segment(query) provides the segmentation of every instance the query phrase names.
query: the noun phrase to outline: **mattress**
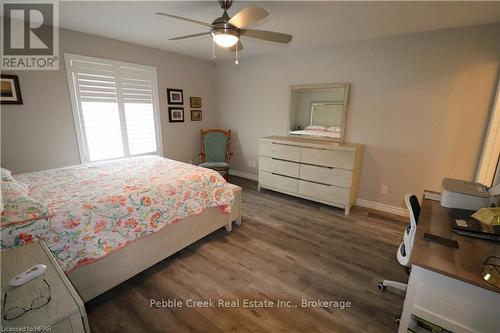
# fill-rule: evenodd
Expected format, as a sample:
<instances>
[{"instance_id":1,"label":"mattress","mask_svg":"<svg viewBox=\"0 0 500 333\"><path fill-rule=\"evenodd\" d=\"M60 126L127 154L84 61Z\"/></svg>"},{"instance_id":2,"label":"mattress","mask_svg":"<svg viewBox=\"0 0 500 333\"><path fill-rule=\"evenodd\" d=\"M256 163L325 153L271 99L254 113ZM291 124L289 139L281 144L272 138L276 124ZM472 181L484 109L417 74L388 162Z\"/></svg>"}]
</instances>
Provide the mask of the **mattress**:
<instances>
[{"instance_id":1,"label":"mattress","mask_svg":"<svg viewBox=\"0 0 500 333\"><path fill-rule=\"evenodd\" d=\"M38 237L44 240L63 270L67 273L76 268L99 259L123 247L137 239L160 230L189 216L198 214L208 207L217 207L229 214L234 200L234 195L228 183L215 171L155 156L145 156L106 162L89 164L23 174L13 176L21 183L26 185L30 196L48 207L51 216L48 220L49 229ZM23 237L30 239L28 227Z\"/></svg>"}]
</instances>

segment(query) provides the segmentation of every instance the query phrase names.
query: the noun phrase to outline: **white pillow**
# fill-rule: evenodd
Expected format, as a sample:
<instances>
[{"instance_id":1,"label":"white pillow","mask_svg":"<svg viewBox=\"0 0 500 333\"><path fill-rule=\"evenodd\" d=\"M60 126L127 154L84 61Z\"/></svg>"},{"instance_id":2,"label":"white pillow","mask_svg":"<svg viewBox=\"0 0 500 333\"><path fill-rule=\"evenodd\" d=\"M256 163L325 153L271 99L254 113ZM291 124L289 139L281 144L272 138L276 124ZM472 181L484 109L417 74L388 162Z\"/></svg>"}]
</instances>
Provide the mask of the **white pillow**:
<instances>
[{"instance_id":1,"label":"white pillow","mask_svg":"<svg viewBox=\"0 0 500 333\"><path fill-rule=\"evenodd\" d=\"M326 131L335 132L340 132L341 128L340 130L340 127L334 126L330 126L332 127L328 127L326 130Z\"/></svg>"},{"instance_id":2,"label":"white pillow","mask_svg":"<svg viewBox=\"0 0 500 333\"><path fill-rule=\"evenodd\" d=\"M325 126L317 125L310 125L312 126L308 126L307 125L306 130L317 130L326 131L326 127Z\"/></svg>"}]
</instances>

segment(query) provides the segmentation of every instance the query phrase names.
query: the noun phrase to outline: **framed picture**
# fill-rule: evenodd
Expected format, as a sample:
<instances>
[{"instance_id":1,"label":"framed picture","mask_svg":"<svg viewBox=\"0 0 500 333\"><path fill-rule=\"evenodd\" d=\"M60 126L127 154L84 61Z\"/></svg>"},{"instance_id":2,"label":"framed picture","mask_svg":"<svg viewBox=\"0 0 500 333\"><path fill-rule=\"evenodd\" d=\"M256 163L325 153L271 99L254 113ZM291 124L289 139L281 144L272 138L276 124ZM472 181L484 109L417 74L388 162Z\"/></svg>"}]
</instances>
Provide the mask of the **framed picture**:
<instances>
[{"instance_id":1,"label":"framed picture","mask_svg":"<svg viewBox=\"0 0 500 333\"><path fill-rule=\"evenodd\" d=\"M168 108L169 118L169 122L184 122L184 108L178 107L170 107Z\"/></svg>"},{"instance_id":2,"label":"framed picture","mask_svg":"<svg viewBox=\"0 0 500 333\"><path fill-rule=\"evenodd\" d=\"M202 111L200 110L191 110L191 121L201 121L202 119Z\"/></svg>"},{"instance_id":3,"label":"framed picture","mask_svg":"<svg viewBox=\"0 0 500 333\"><path fill-rule=\"evenodd\" d=\"M17 75L6 75L2 74L0 77L0 104L23 104L18 77Z\"/></svg>"},{"instance_id":4,"label":"framed picture","mask_svg":"<svg viewBox=\"0 0 500 333\"><path fill-rule=\"evenodd\" d=\"M180 89L167 89L167 100L168 104L177 105L182 105L183 103L183 91Z\"/></svg>"},{"instance_id":5,"label":"framed picture","mask_svg":"<svg viewBox=\"0 0 500 333\"><path fill-rule=\"evenodd\" d=\"M201 97L190 97L190 107L196 109L200 109L202 106L201 101Z\"/></svg>"}]
</instances>

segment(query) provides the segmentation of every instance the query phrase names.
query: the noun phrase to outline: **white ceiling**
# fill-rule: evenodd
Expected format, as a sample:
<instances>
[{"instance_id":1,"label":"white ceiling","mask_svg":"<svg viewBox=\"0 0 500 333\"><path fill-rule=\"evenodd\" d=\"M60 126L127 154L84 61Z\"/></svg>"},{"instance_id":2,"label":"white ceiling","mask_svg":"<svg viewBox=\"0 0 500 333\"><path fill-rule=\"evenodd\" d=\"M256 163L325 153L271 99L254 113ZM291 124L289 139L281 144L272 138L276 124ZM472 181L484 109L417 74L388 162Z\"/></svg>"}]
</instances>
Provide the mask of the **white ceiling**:
<instances>
[{"instance_id":1,"label":"white ceiling","mask_svg":"<svg viewBox=\"0 0 500 333\"><path fill-rule=\"evenodd\" d=\"M424 31L490 23L500 21L500 2L336 2L288 1L254 1L250 2L236 1L229 11L230 17L250 3L256 4L267 10L270 16L248 28L291 33L294 37L290 45L286 46L242 38L245 48L241 53L242 57L259 55L277 52L284 52L325 45ZM184 41L168 41L172 37L196 33L205 31L205 27L156 15L155 12L164 12L187 17L206 22L211 22L223 13L216 1L155 1L151 2L133 1L60 1L60 27L107 37L148 46L205 59L210 59L212 52L211 38L207 36ZM229 51L218 49L217 58L227 58L232 56Z\"/></svg>"}]
</instances>

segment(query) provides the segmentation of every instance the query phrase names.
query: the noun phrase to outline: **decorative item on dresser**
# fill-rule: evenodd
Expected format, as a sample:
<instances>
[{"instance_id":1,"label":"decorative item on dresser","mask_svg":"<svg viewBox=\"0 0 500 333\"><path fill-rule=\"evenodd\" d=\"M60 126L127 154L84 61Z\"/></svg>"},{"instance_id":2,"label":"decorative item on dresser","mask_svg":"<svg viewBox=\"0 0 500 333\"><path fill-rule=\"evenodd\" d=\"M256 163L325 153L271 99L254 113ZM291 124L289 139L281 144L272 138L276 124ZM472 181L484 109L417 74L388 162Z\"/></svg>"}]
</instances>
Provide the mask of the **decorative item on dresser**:
<instances>
[{"instance_id":1,"label":"decorative item on dresser","mask_svg":"<svg viewBox=\"0 0 500 333\"><path fill-rule=\"evenodd\" d=\"M65 333L74 332L90 332L84 305L80 297L46 246L43 242L35 241L35 242L6 251L2 252L1 271L3 307L2 312L2 331L37 331L45 331ZM40 276L19 287L8 286L8 281L17 274L37 264L48 266L46 272ZM45 302L39 301L46 290L47 293ZM12 318L9 320L9 313Z\"/></svg>"},{"instance_id":2,"label":"decorative item on dresser","mask_svg":"<svg viewBox=\"0 0 500 333\"><path fill-rule=\"evenodd\" d=\"M259 189L264 188L312 200L345 209L345 214L348 215L352 206L355 202L357 196L361 164L364 149L363 145L282 136L268 136L260 139L259 176Z\"/></svg>"}]
</instances>

